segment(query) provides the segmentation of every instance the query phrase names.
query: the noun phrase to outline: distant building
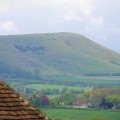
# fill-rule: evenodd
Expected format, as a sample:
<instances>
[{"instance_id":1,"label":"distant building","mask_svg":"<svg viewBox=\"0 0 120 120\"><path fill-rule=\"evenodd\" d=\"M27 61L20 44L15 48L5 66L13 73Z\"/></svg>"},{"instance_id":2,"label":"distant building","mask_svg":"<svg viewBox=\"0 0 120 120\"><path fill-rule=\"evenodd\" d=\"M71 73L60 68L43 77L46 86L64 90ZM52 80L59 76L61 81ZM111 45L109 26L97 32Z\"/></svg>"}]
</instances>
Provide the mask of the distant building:
<instances>
[{"instance_id":1,"label":"distant building","mask_svg":"<svg viewBox=\"0 0 120 120\"><path fill-rule=\"evenodd\" d=\"M18 95L20 94L16 94L9 86L4 83L5 82L0 81L0 120L48 120L48 119L42 112L35 108L25 100Z\"/></svg>"}]
</instances>

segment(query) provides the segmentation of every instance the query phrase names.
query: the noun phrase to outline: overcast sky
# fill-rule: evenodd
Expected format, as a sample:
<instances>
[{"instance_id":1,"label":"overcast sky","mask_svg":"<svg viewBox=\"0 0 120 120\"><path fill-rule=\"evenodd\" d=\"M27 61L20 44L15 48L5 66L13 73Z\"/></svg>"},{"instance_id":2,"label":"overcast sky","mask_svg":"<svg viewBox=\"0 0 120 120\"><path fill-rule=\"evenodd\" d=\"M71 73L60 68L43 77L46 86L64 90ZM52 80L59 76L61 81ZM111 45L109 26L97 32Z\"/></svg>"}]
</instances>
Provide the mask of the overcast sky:
<instances>
[{"instance_id":1,"label":"overcast sky","mask_svg":"<svg viewBox=\"0 0 120 120\"><path fill-rule=\"evenodd\" d=\"M120 52L120 0L0 0L0 35L11 34L16 34L37 33L58 32L70 32L79 33L88 37L94 41L95 41L107 47L115 50Z\"/></svg>"}]
</instances>

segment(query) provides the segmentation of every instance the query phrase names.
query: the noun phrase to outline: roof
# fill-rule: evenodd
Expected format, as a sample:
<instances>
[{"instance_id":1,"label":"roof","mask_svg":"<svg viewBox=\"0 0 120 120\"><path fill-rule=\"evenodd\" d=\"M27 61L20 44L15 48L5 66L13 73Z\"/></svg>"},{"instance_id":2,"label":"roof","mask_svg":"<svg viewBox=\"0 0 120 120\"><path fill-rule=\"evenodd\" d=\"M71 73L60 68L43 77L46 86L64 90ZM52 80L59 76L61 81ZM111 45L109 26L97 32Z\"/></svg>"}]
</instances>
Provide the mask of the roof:
<instances>
[{"instance_id":1,"label":"roof","mask_svg":"<svg viewBox=\"0 0 120 120\"><path fill-rule=\"evenodd\" d=\"M47 120L47 116L46 118L45 116L42 112L38 110L28 103L29 102L25 100L18 95L20 94L17 94L7 85L3 82L0 81L0 120Z\"/></svg>"}]
</instances>

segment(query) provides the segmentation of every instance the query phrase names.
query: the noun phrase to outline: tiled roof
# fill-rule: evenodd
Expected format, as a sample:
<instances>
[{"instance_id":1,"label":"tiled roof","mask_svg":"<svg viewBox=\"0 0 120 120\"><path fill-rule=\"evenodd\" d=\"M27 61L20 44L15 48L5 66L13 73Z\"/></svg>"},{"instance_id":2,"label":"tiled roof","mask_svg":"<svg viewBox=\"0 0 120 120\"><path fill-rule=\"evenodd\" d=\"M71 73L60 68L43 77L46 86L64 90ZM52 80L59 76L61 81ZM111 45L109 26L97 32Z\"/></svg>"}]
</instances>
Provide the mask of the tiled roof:
<instances>
[{"instance_id":1,"label":"tiled roof","mask_svg":"<svg viewBox=\"0 0 120 120\"><path fill-rule=\"evenodd\" d=\"M17 94L7 85L3 82L0 81L0 120L47 120L47 119L43 113L42 113L38 110L28 103L29 102L23 99Z\"/></svg>"}]
</instances>

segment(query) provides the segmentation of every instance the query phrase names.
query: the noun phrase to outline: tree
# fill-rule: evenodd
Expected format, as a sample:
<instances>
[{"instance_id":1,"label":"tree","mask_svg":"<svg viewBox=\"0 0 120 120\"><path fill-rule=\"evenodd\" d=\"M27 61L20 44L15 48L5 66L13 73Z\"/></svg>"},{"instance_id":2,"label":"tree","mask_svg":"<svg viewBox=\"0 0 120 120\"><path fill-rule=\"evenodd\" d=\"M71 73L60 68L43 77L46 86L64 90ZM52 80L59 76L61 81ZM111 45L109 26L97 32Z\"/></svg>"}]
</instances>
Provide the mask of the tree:
<instances>
[{"instance_id":1,"label":"tree","mask_svg":"<svg viewBox=\"0 0 120 120\"><path fill-rule=\"evenodd\" d=\"M59 97L59 102L65 105L71 105L75 102L76 98L76 95L71 93L67 93L62 95Z\"/></svg>"},{"instance_id":2,"label":"tree","mask_svg":"<svg viewBox=\"0 0 120 120\"><path fill-rule=\"evenodd\" d=\"M50 105L50 101L48 97L44 95L40 97L41 105L48 106Z\"/></svg>"},{"instance_id":3,"label":"tree","mask_svg":"<svg viewBox=\"0 0 120 120\"><path fill-rule=\"evenodd\" d=\"M120 107L120 96L118 95L111 95L110 97L110 95L106 97L106 100L111 103L112 103L115 108L119 109Z\"/></svg>"},{"instance_id":4,"label":"tree","mask_svg":"<svg viewBox=\"0 0 120 120\"><path fill-rule=\"evenodd\" d=\"M109 109L113 108L113 102L108 101L104 96L100 105L101 108L109 108Z\"/></svg>"}]
</instances>

